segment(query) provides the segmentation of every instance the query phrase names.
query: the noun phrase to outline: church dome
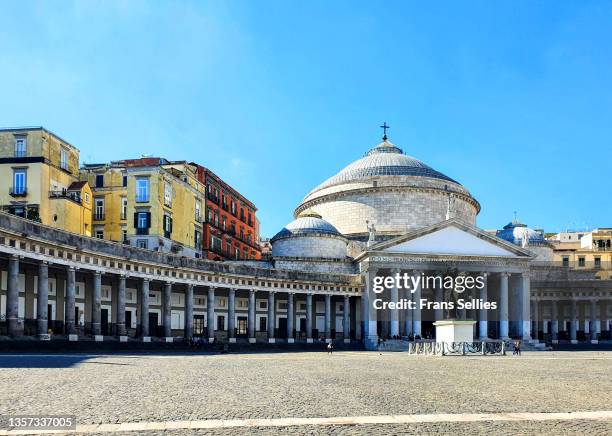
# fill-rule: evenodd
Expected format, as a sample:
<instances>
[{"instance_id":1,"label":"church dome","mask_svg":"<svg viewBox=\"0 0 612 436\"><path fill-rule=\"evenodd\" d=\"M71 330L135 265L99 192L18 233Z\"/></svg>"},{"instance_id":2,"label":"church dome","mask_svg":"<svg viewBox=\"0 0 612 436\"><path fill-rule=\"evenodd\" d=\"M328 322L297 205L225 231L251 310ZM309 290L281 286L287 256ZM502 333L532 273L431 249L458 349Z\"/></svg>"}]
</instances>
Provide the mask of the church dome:
<instances>
[{"instance_id":1,"label":"church dome","mask_svg":"<svg viewBox=\"0 0 612 436\"><path fill-rule=\"evenodd\" d=\"M326 221L318 214L311 210L306 210L299 215L296 219L288 224L270 240L272 247L272 257L309 257L342 259L346 258L347 248L347 240L333 225Z\"/></svg>"},{"instance_id":2,"label":"church dome","mask_svg":"<svg viewBox=\"0 0 612 436\"><path fill-rule=\"evenodd\" d=\"M542 231L531 229L526 225L515 220L504 226L502 230L497 231L496 236L509 242L519 245L523 245L523 239L527 236L528 240L528 244L541 244L546 242Z\"/></svg>"},{"instance_id":3,"label":"church dome","mask_svg":"<svg viewBox=\"0 0 612 436\"><path fill-rule=\"evenodd\" d=\"M451 217L455 217L474 225L481 207L467 189L454 179L436 170L419 160L404 153L402 149L389 141L385 134L383 141L368 151L365 156L353 162L312 190L295 210L296 217L306 210L314 211L349 239L362 240L367 239L367 222L375 225L378 234L383 237L390 237L435 224Z\"/></svg>"}]
</instances>

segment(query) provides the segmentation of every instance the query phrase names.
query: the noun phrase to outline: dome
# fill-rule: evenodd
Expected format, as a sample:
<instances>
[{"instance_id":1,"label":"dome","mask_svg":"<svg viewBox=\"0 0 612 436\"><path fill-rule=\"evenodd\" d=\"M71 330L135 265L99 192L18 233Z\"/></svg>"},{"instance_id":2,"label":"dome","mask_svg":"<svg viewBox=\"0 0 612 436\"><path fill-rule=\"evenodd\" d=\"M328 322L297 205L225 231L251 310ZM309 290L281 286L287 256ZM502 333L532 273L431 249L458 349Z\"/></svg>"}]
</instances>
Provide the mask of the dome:
<instances>
[{"instance_id":1,"label":"dome","mask_svg":"<svg viewBox=\"0 0 612 436\"><path fill-rule=\"evenodd\" d=\"M320 215L313 211L308 210L301 213L298 218L287 225L271 239L273 258L285 257L300 258L315 258L338 259L345 259L347 255L347 246L348 242L344 236L332 225L328 222L322 219Z\"/></svg>"},{"instance_id":2,"label":"dome","mask_svg":"<svg viewBox=\"0 0 612 436\"><path fill-rule=\"evenodd\" d=\"M376 176L414 176L427 177L456 183L458 183L449 177L437 171L420 161L403 153L403 151L387 140L385 140L372 149L362 158L348 165L338 173L315 188L312 192L334 185L368 178Z\"/></svg>"},{"instance_id":3,"label":"dome","mask_svg":"<svg viewBox=\"0 0 612 436\"><path fill-rule=\"evenodd\" d=\"M529 228L524 224L514 220L503 227L503 229L497 232L496 236L509 242L519 245L523 245L523 240L526 234L528 238L528 244L541 244L546 243L543 233L540 231Z\"/></svg>"},{"instance_id":4,"label":"dome","mask_svg":"<svg viewBox=\"0 0 612 436\"><path fill-rule=\"evenodd\" d=\"M480 206L467 189L455 180L425 164L419 160L404 153L402 149L391 142L384 136L382 142L372 148L361 158L351 163L335 175L329 178L308 193L295 210L294 214L297 218L304 210L311 210L317 213L347 238L362 241L367 239L367 223L373 224L381 237L391 237L432 225L445 220L449 217L455 217L475 226Z\"/></svg>"},{"instance_id":5,"label":"dome","mask_svg":"<svg viewBox=\"0 0 612 436\"><path fill-rule=\"evenodd\" d=\"M298 218L288 224L270 240L273 242L278 239L301 235L314 234L324 234L338 236L342 236L336 228L328 222L322 219L320 215L310 210L300 213Z\"/></svg>"}]
</instances>

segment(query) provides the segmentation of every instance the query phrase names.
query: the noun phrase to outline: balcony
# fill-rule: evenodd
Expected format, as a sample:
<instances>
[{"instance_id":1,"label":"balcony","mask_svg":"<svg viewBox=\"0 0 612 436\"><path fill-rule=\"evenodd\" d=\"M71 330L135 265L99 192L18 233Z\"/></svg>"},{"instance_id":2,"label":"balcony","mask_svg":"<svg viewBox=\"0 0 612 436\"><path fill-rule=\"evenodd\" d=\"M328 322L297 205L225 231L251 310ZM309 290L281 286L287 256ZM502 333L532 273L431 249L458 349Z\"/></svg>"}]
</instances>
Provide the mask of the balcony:
<instances>
[{"instance_id":1,"label":"balcony","mask_svg":"<svg viewBox=\"0 0 612 436\"><path fill-rule=\"evenodd\" d=\"M11 195L13 197L23 197L27 196L27 189L24 187L20 187L14 188L16 187L13 187L9 188L9 195Z\"/></svg>"},{"instance_id":2,"label":"balcony","mask_svg":"<svg viewBox=\"0 0 612 436\"><path fill-rule=\"evenodd\" d=\"M75 202L79 204L82 204L82 199L79 191L69 191L63 190L61 191L49 191L49 198L58 199L62 199L62 198L70 200Z\"/></svg>"},{"instance_id":3,"label":"balcony","mask_svg":"<svg viewBox=\"0 0 612 436\"><path fill-rule=\"evenodd\" d=\"M218 205L220 204L220 200L218 196L215 196L211 194L208 194L207 197L209 200Z\"/></svg>"},{"instance_id":4,"label":"balcony","mask_svg":"<svg viewBox=\"0 0 612 436\"><path fill-rule=\"evenodd\" d=\"M93 218L94 221L104 221L105 217L105 214L103 213L94 213Z\"/></svg>"},{"instance_id":5,"label":"balcony","mask_svg":"<svg viewBox=\"0 0 612 436\"><path fill-rule=\"evenodd\" d=\"M149 233L149 228L136 228L136 234L139 235L148 235Z\"/></svg>"}]
</instances>

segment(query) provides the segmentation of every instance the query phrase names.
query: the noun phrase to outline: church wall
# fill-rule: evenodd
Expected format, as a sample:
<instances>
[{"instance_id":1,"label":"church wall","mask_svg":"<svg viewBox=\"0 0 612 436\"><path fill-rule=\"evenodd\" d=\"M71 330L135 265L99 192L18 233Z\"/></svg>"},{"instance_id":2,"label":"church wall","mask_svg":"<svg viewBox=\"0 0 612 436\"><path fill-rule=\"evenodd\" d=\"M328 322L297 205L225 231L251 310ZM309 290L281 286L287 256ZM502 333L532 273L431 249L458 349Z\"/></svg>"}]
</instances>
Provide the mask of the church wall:
<instances>
[{"instance_id":1,"label":"church wall","mask_svg":"<svg viewBox=\"0 0 612 436\"><path fill-rule=\"evenodd\" d=\"M278 269L283 269L298 270L308 272L327 273L350 274L356 274L355 267L352 262L335 262L311 260L296 260L298 259L286 260L279 259L275 261L275 267Z\"/></svg>"},{"instance_id":2,"label":"church wall","mask_svg":"<svg viewBox=\"0 0 612 436\"><path fill-rule=\"evenodd\" d=\"M370 193L345 193L341 199L314 205L312 209L333 225L343 234L366 233L366 219L375 224L377 232L403 232L430 226L446 219L448 200L446 195L442 193L423 192L408 190L393 191ZM456 196L453 215L475 226L477 210L473 205Z\"/></svg>"}]
</instances>

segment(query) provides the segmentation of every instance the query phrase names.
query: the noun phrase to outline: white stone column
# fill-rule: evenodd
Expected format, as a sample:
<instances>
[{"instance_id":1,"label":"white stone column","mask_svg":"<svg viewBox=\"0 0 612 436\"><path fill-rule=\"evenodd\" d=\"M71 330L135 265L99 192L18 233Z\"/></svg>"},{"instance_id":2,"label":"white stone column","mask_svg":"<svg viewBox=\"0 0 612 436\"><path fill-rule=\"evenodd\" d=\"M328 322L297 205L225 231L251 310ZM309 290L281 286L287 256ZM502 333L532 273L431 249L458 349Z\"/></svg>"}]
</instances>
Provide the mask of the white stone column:
<instances>
[{"instance_id":1,"label":"white stone column","mask_svg":"<svg viewBox=\"0 0 612 436\"><path fill-rule=\"evenodd\" d=\"M554 344L558 343L559 320L558 319L558 300L551 300L551 312L552 316L551 323L551 333L552 343Z\"/></svg>"},{"instance_id":2,"label":"white stone column","mask_svg":"<svg viewBox=\"0 0 612 436\"><path fill-rule=\"evenodd\" d=\"M306 337L307 343L313 343L312 332L313 305L313 294L306 294Z\"/></svg>"},{"instance_id":3,"label":"white stone column","mask_svg":"<svg viewBox=\"0 0 612 436\"><path fill-rule=\"evenodd\" d=\"M598 343L598 335L600 332L600 327L597 322L597 308L598 308L597 304L597 300L593 299L590 302L590 317L591 331L591 343L596 344Z\"/></svg>"},{"instance_id":4,"label":"white stone column","mask_svg":"<svg viewBox=\"0 0 612 436\"><path fill-rule=\"evenodd\" d=\"M163 314L164 334L166 342L172 342L173 340L171 330L171 309L172 301L171 297L172 293L172 283L168 282L164 284L163 295Z\"/></svg>"},{"instance_id":5,"label":"white stone column","mask_svg":"<svg viewBox=\"0 0 612 436\"><path fill-rule=\"evenodd\" d=\"M294 306L295 294L292 292L288 292L287 295L287 343L294 343L294 331L295 313Z\"/></svg>"},{"instance_id":6,"label":"white stone column","mask_svg":"<svg viewBox=\"0 0 612 436\"><path fill-rule=\"evenodd\" d=\"M438 283L438 281L434 280L435 289L434 287L435 298L435 302L442 303L444 299L444 291L442 282ZM444 311L441 307L434 310L434 316L436 321L442 320L444 317ZM441 272L435 271L434 274L434 278L438 277L442 278L443 276Z\"/></svg>"},{"instance_id":7,"label":"white stone column","mask_svg":"<svg viewBox=\"0 0 612 436\"><path fill-rule=\"evenodd\" d=\"M140 282L140 315L140 334L142 338L143 342L150 342L149 321L149 290L150 284L149 279L142 278Z\"/></svg>"},{"instance_id":8,"label":"white stone column","mask_svg":"<svg viewBox=\"0 0 612 436\"><path fill-rule=\"evenodd\" d=\"M192 284L188 284L186 288L185 295L185 316L184 333L185 339L189 340L193 335L193 313L194 291L194 287Z\"/></svg>"},{"instance_id":9,"label":"white stone column","mask_svg":"<svg viewBox=\"0 0 612 436\"><path fill-rule=\"evenodd\" d=\"M100 341L104 338L101 334L101 272L95 271L93 274L93 282L92 303L92 307L91 311L92 317L92 332L96 341Z\"/></svg>"},{"instance_id":10,"label":"white stone column","mask_svg":"<svg viewBox=\"0 0 612 436\"><path fill-rule=\"evenodd\" d=\"M422 294L422 288L420 280L415 288L415 292L413 294L413 298L415 302L415 308L413 311L413 328L412 330L415 338L422 335L421 326L421 314L420 301ZM414 271L412 276L421 276L421 271Z\"/></svg>"},{"instance_id":11,"label":"white stone column","mask_svg":"<svg viewBox=\"0 0 612 436\"><path fill-rule=\"evenodd\" d=\"M214 337L215 330L214 325L215 319L215 287L209 287L207 297L207 332L209 344L210 343L214 342L215 335Z\"/></svg>"},{"instance_id":12,"label":"white stone column","mask_svg":"<svg viewBox=\"0 0 612 436\"><path fill-rule=\"evenodd\" d=\"M39 263L38 274L37 305L37 337L40 339L48 339L48 294L49 290L48 269L48 263L44 261Z\"/></svg>"},{"instance_id":13,"label":"white stone column","mask_svg":"<svg viewBox=\"0 0 612 436\"><path fill-rule=\"evenodd\" d=\"M331 295L327 294L325 296L325 338L326 342L330 342L331 340Z\"/></svg>"},{"instance_id":14,"label":"white stone column","mask_svg":"<svg viewBox=\"0 0 612 436\"><path fill-rule=\"evenodd\" d=\"M373 305L373 300L378 297L373 291L373 281L377 271L370 268L369 267L365 274L366 285L362 297L363 305L362 305L364 325L364 344L367 349L376 349L378 345L377 322L377 311Z\"/></svg>"},{"instance_id":15,"label":"white stone column","mask_svg":"<svg viewBox=\"0 0 612 436\"><path fill-rule=\"evenodd\" d=\"M479 311L479 340L484 341L488 340L488 314L486 308L481 308ZM488 301L488 283L487 281L488 277L488 273L482 273L481 276L483 279L483 288L480 289L480 298L484 304Z\"/></svg>"},{"instance_id":16,"label":"white stone column","mask_svg":"<svg viewBox=\"0 0 612 436\"><path fill-rule=\"evenodd\" d=\"M577 306L577 302L573 297L570 301L571 307L571 311L570 334L570 341L573 345L577 343L577 331L578 321Z\"/></svg>"},{"instance_id":17,"label":"white stone column","mask_svg":"<svg viewBox=\"0 0 612 436\"><path fill-rule=\"evenodd\" d=\"M390 337L399 336L399 311L396 309L389 309L390 315ZM397 285L396 281L393 286L390 290L390 300L393 302L399 302L399 294ZM398 270L392 270L391 273L394 276L399 273Z\"/></svg>"},{"instance_id":18,"label":"white stone column","mask_svg":"<svg viewBox=\"0 0 612 436\"><path fill-rule=\"evenodd\" d=\"M256 299L255 290L249 290L248 313L248 337L249 343L256 343L255 329L256 307Z\"/></svg>"},{"instance_id":19,"label":"white stone column","mask_svg":"<svg viewBox=\"0 0 612 436\"><path fill-rule=\"evenodd\" d=\"M539 303L538 299L534 299L532 302L533 308L533 330L534 328L532 335L533 339L537 342L539 339Z\"/></svg>"},{"instance_id":20,"label":"white stone column","mask_svg":"<svg viewBox=\"0 0 612 436\"><path fill-rule=\"evenodd\" d=\"M67 270L66 291L65 298L65 331L70 341L76 341L78 338L76 331L75 309L76 305L76 272L74 267L68 267Z\"/></svg>"},{"instance_id":21,"label":"white stone column","mask_svg":"<svg viewBox=\"0 0 612 436\"><path fill-rule=\"evenodd\" d=\"M344 295L343 312L343 331L344 343L350 343L350 305L350 299L349 295Z\"/></svg>"},{"instance_id":22,"label":"white stone column","mask_svg":"<svg viewBox=\"0 0 612 436\"><path fill-rule=\"evenodd\" d=\"M235 294L236 290L234 288L230 288L228 294L228 339L229 343L236 343L235 330Z\"/></svg>"},{"instance_id":23,"label":"white stone column","mask_svg":"<svg viewBox=\"0 0 612 436\"><path fill-rule=\"evenodd\" d=\"M11 337L19 337L23 335L23 325L19 320L19 257L15 255L12 255L9 260L9 264L7 284L6 313L8 332Z\"/></svg>"},{"instance_id":24,"label":"white stone column","mask_svg":"<svg viewBox=\"0 0 612 436\"><path fill-rule=\"evenodd\" d=\"M268 343L275 343L275 291L268 291L268 321L267 327L268 333Z\"/></svg>"},{"instance_id":25,"label":"white stone column","mask_svg":"<svg viewBox=\"0 0 612 436\"><path fill-rule=\"evenodd\" d=\"M499 333L500 339L507 340L509 339L508 309L508 273L502 272L500 275L500 290L499 313L499 322L500 328Z\"/></svg>"},{"instance_id":26,"label":"white stone column","mask_svg":"<svg viewBox=\"0 0 612 436\"><path fill-rule=\"evenodd\" d=\"M523 341L531 341L531 317L530 306L531 300L530 283L530 279L529 272L525 272L521 274L521 299L522 315L521 320L522 330L521 332Z\"/></svg>"},{"instance_id":27,"label":"white stone column","mask_svg":"<svg viewBox=\"0 0 612 436\"><path fill-rule=\"evenodd\" d=\"M127 341L125 320L126 290L126 279L125 275L120 275L117 280L118 290L117 294L116 311L116 335L120 337L120 341Z\"/></svg>"}]
</instances>

